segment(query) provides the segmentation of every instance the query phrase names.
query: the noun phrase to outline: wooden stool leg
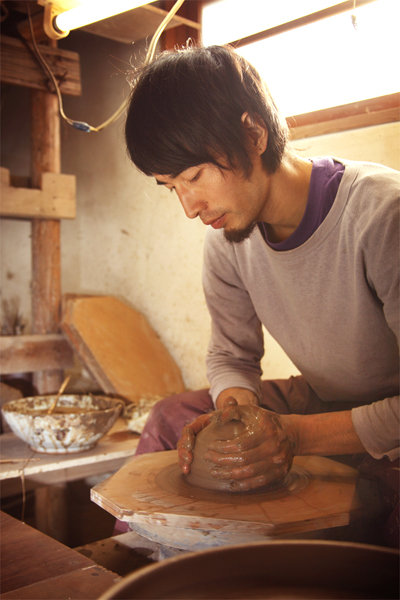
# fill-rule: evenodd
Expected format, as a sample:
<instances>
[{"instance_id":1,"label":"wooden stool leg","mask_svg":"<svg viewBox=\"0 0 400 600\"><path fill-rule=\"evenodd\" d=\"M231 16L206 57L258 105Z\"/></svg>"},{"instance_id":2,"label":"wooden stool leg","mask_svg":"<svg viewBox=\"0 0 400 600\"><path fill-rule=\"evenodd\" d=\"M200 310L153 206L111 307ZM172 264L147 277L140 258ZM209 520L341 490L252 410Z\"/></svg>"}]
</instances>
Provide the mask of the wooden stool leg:
<instances>
[{"instance_id":1,"label":"wooden stool leg","mask_svg":"<svg viewBox=\"0 0 400 600\"><path fill-rule=\"evenodd\" d=\"M56 485L43 486L35 490L35 523L36 529L58 541L67 545L68 541L67 504L67 483L61 483Z\"/></svg>"}]
</instances>

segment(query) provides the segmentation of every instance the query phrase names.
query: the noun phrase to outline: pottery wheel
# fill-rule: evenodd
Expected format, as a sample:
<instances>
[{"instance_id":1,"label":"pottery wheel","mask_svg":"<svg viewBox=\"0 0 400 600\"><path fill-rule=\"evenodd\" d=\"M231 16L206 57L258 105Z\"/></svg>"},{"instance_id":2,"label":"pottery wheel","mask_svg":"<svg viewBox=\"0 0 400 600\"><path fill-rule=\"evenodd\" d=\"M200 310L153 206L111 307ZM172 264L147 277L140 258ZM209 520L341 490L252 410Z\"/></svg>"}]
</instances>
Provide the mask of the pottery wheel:
<instances>
[{"instance_id":1,"label":"pottery wheel","mask_svg":"<svg viewBox=\"0 0 400 600\"><path fill-rule=\"evenodd\" d=\"M217 545L269 539L277 539L290 535L345 525L349 523L351 513L358 509L355 491L358 474L356 470L327 458L317 457L295 457L292 469L285 480L275 485L244 493L215 492L190 486L179 471L177 450L137 456L106 481L99 484L90 491L92 500L120 520L129 522L131 527L146 537L170 546L192 550Z\"/></svg>"},{"instance_id":2,"label":"pottery wheel","mask_svg":"<svg viewBox=\"0 0 400 600\"><path fill-rule=\"evenodd\" d=\"M267 496L269 499L273 498L277 499L286 497L289 494L294 494L305 488L308 483L307 472L299 466L294 465L290 472L283 480L258 489L245 492L230 492L214 491L190 484L180 468L178 462L161 469L155 479L155 483L159 488L171 493L177 494L184 497L193 498L200 500L226 504L229 499L236 504L248 505L259 501Z\"/></svg>"}]
</instances>

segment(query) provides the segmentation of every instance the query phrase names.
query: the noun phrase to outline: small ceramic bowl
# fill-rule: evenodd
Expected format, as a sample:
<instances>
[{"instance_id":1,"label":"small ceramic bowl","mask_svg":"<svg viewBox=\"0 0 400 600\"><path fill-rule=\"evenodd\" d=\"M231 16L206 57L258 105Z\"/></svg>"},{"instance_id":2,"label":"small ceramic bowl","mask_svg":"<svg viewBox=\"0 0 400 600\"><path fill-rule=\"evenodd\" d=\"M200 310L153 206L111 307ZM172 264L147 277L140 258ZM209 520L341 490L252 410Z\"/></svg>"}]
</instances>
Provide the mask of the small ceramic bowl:
<instances>
[{"instance_id":1,"label":"small ceramic bowl","mask_svg":"<svg viewBox=\"0 0 400 600\"><path fill-rule=\"evenodd\" d=\"M59 454L80 452L94 447L100 438L106 434L116 421L124 406L123 401L106 397L86 395L61 395L58 400L57 406L53 413L47 414L56 396L49 395L24 398L6 403L2 408L2 413L12 432L28 444L31 449L37 452L55 454Z\"/></svg>"}]
</instances>

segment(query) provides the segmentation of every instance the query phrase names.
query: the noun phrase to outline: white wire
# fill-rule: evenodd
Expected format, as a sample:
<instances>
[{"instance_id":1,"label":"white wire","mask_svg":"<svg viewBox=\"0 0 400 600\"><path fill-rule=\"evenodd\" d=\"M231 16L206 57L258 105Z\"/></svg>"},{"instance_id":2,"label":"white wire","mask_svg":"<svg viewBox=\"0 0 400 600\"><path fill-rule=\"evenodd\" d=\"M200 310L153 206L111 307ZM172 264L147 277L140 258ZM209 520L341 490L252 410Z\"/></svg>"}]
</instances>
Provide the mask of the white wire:
<instances>
[{"instance_id":1,"label":"white wire","mask_svg":"<svg viewBox=\"0 0 400 600\"><path fill-rule=\"evenodd\" d=\"M36 44L29 9L29 4L27 1L28 9L28 13L32 42L36 53L43 66L53 83L58 97L59 105L59 111L61 116L67 123L75 128L88 132L98 132L105 128L118 118L122 114L130 100L129 94L113 115L100 125L96 127L83 122L71 119L64 114L62 97L58 83L53 73L41 54ZM185 0L177 0L172 8L163 20L153 35L144 60L144 65L148 64L153 60L156 50L157 44L161 35L166 27L175 15Z\"/></svg>"},{"instance_id":2,"label":"white wire","mask_svg":"<svg viewBox=\"0 0 400 600\"><path fill-rule=\"evenodd\" d=\"M184 2L186 0L177 0L176 2L168 14L164 19L152 37L148 50L145 57L144 64L145 65L149 64L153 59L156 51L157 44L162 33ZM95 131L97 132L104 128L120 116L120 115L124 110L129 102L130 99L129 94L126 99L112 116L99 126L91 129L91 131Z\"/></svg>"}]
</instances>

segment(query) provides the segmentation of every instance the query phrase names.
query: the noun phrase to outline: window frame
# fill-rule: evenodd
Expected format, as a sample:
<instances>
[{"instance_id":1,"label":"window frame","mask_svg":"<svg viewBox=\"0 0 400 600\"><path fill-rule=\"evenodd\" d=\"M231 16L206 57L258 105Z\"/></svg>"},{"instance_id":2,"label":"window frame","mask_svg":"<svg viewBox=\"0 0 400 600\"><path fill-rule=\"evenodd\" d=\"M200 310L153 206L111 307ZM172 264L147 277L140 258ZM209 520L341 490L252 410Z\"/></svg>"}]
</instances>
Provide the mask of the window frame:
<instances>
[{"instance_id":1,"label":"window frame","mask_svg":"<svg viewBox=\"0 0 400 600\"><path fill-rule=\"evenodd\" d=\"M290 116L286 118L291 130L291 140L299 139L365 127L381 124L395 122L400 120L400 92L367 99L347 104ZM353 9L355 0L346 0L329 7L282 24L233 41L228 44L236 49L286 32ZM356 8L372 3L378 0L357 0ZM203 4L208 2L203 0Z\"/></svg>"}]
</instances>

